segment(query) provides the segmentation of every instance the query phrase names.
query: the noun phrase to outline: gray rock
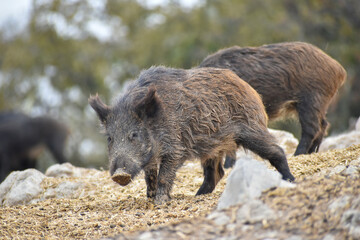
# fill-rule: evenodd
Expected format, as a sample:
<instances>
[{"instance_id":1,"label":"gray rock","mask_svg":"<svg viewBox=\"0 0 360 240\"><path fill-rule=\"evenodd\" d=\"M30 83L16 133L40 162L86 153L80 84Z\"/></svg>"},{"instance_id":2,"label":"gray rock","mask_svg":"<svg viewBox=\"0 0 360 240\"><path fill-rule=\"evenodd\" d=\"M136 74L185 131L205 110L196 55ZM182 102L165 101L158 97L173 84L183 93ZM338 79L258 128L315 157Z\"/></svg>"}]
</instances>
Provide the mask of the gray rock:
<instances>
[{"instance_id":1,"label":"gray rock","mask_svg":"<svg viewBox=\"0 0 360 240\"><path fill-rule=\"evenodd\" d=\"M359 117L355 125L355 130L360 131L360 117Z\"/></svg>"},{"instance_id":2,"label":"gray rock","mask_svg":"<svg viewBox=\"0 0 360 240\"><path fill-rule=\"evenodd\" d=\"M351 208L354 209L360 210L360 198L359 197L355 197L357 198L354 198L351 204Z\"/></svg>"},{"instance_id":3,"label":"gray rock","mask_svg":"<svg viewBox=\"0 0 360 240\"><path fill-rule=\"evenodd\" d=\"M147 240L154 239L154 235L150 232L145 232L141 234L138 236L138 239L140 240Z\"/></svg>"},{"instance_id":4,"label":"gray rock","mask_svg":"<svg viewBox=\"0 0 360 240\"><path fill-rule=\"evenodd\" d=\"M255 231L254 235L254 239L269 240L281 240L278 238L279 232L275 231L261 231L257 233Z\"/></svg>"},{"instance_id":5,"label":"gray rock","mask_svg":"<svg viewBox=\"0 0 360 240\"><path fill-rule=\"evenodd\" d=\"M265 204L261 201L256 199L250 201L239 208L237 212L237 221L243 223L248 223L252 224L266 220L266 221L270 220L275 219L277 218L277 214L270 208Z\"/></svg>"},{"instance_id":6,"label":"gray rock","mask_svg":"<svg viewBox=\"0 0 360 240\"><path fill-rule=\"evenodd\" d=\"M359 168L358 166L350 165L345 169L344 174L349 175L357 175L359 172Z\"/></svg>"},{"instance_id":7,"label":"gray rock","mask_svg":"<svg viewBox=\"0 0 360 240\"><path fill-rule=\"evenodd\" d=\"M322 240L335 240L335 236L331 235L332 234L327 234L327 236L326 234Z\"/></svg>"},{"instance_id":8,"label":"gray rock","mask_svg":"<svg viewBox=\"0 0 360 240\"><path fill-rule=\"evenodd\" d=\"M225 225L229 223L230 221L230 217L227 216L224 212L214 211L214 212L210 214L207 218L211 220L213 220L216 225Z\"/></svg>"},{"instance_id":9,"label":"gray rock","mask_svg":"<svg viewBox=\"0 0 360 240\"><path fill-rule=\"evenodd\" d=\"M229 223L231 224L226 225L226 229L227 231L232 232L236 230L237 229L237 225L233 223Z\"/></svg>"},{"instance_id":10,"label":"gray rock","mask_svg":"<svg viewBox=\"0 0 360 240\"><path fill-rule=\"evenodd\" d=\"M300 240L304 239L300 236L294 235L290 237L285 239L286 240Z\"/></svg>"},{"instance_id":11,"label":"gray rock","mask_svg":"<svg viewBox=\"0 0 360 240\"><path fill-rule=\"evenodd\" d=\"M337 165L337 166L331 169L329 175L330 176L335 175L333 174L338 174L342 172L346 169L346 166L342 165Z\"/></svg>"},{"instance_id":12,"label":"gray rock","mask_svg":"<svg viewBox=\"0 0 360 240\"><path fill-rule=\"evenodd\" d=\"M68 163L64 163L62 164L56 164L51 166L46 170L45 175L49 177L80 177L82 174L82 169L80 168L74 167L72 164Z\"/></svg>"},{"instance_id":13,"label":"gray rock","mask_svg":"<svg viewBox=\"0 0 360 240\"><path fill-rule=\"evenodd\" d=\"M349 229L349 233L352 238L355 239L360 239L360 212L359 210L355 210L351 209L343 213L343 215L340 222L342 226Z\"/></svg>"},{"instance_id":14,"label":"gray rock","mask_svg":"<svg viewBox=\"0 0 360 240\"><path fill-rule=\"evenodd\" d=\"M351 161L349 165L351 166L355 166L360 167L360 156L358 159Z\"/></svg>"},{"instance_id":15,"label":"gray rock","mask_svg":"<svg viewBox=\"0 0 360 240\"><path fill-rule=\"evenodd\" d=\"M329 205L329 209L333 214L344 208L348 205L350 204L351 197L347 195L340 197L336 199Z\"/></svg>"},{"instance_id":16,"label":"gray rock","mask_svg":"<svg viewBox=\"0 0 360 240\"><path fill-rule=\"evenodd\" d=\"M37 170L33 169L28 169L23 171L17 171L10 174L0 185L0 206L5 205L9 206L22 204L33 203L47 199L54 198L68 198L72 199L87 196L93 193L84 190L86 182L79 182L65 181L65 180L55 187L49 187L46 191L39 186L46 176ZM96 178L101 172L97 170L74 167L69 163L65 163L63 164L56 164L48 168L46 175L54 177L79 177Z\"/></svg>"},{"instance_id":17,"label":"gray rock","mask_svg":"<svg viewBox=\"0 0 360 240\"><path fill-rule=\"evenodd\" d=\"M40 194L43 190L40 185L45 177L46 176L36 169L29 169L22 171L16 171L11 173L3 182L0 186L0 206L9 206L21 204L25 204L29 203Z\"/></svg>"},{"instance_id":18,"label":"gray rock","mask_svg":"<svg viewBox=\"0 0 360 240\"><path fill-rule=\"evenodd\" d=\"M272 188L281 186L282 187L292 187L295 185L288 182L282 180L280 173L276 171L268 169L264 163L253 159L248 157L238 159L236 163L234 168L230 174L228 178L227 184L223 193L219 200L218 209L226 208L239 203L245 203L259 197L263 191Z\"/></svg>"},{"instance_id":19,"label":"gray rock","mask_svg":"<svg viewBox=\"0 0 360 240\"><path fill-rule=\"evenodd\" d=\"M341 149L349 147L352 145L356 144L360 144L360 117L357 121L355 130L337 135L335 136L331 136L324 139L319 148L319 152L324 152L333 149Z\"/></svg>"},{"instance_id":20,"label":"gray rock","mask_svg":"<svg viewBox=\"0 0 360 240\"><path fill-rule=\"evenodd\" d=\"M81 193L81 191L79 191L84 185L84 184L80 182L75 182L65 181L61 183L55 188L51 188L47 190L44 194L44 198L46 199L53 198L67 198L72 199L80 197Z\"/></svg>"},{"instance_id":21,"label":"gray rock","mask_svg":"<svg viewBox=\"0 0 360 240\"><path fill-rule=\"evenodd\" d=\"M268 129L271 134L275 137L280 147L282 147L288 157L291 156L292 156L296 149L299 142L298 139L296 139L292 133L285 131L272 129Z\"/></svg>"}]
</instances>

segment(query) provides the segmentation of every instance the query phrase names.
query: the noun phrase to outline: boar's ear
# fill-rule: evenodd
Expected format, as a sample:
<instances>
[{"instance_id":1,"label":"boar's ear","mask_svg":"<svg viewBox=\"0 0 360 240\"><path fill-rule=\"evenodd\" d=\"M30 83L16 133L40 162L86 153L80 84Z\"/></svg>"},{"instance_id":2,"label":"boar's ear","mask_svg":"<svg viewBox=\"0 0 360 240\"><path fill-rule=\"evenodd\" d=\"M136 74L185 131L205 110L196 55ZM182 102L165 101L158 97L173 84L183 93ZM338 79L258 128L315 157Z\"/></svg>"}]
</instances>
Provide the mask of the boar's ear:
<instances>
[{"instance_id":1,"label":"boar's ear","mask_svg":"<svg viewBox=\"0 0 360 240\"><path fill-rule=\"evenodd\" d=\"M104 123L105 122L107 117L110 112L110 110L109 106L108 106L102 102L97 93L96 96L90 96L90 99L89 97L88 101L91 106L96 112L101 121L102 122Z\"/></svg>"},{"instance_id":2,"label":"boar's ear","mask_svg":"<svg viewBox=\"0 0 360 240\"><path fill-rule=\"evenodd\" d=\"M154 117L157 112L159 109L160 105L160 101L157 96L156 91L157 90L153 87L150 87L146 95L140 101L135 107L135 111L138 115L140 118L147 117Z\"/></svg>"}]
</instances>

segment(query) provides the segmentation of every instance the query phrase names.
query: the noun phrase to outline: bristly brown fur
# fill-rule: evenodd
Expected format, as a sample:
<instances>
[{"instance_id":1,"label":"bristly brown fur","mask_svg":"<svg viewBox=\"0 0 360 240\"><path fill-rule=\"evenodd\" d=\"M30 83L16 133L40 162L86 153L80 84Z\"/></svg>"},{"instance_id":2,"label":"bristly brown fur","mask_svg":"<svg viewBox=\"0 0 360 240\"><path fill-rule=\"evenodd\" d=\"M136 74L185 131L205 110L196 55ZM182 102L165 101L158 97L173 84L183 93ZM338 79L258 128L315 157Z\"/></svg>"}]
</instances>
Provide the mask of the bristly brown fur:
<instances>
[{"instance_id":1,"label":"bristly brown fur","mask_svg":"<svg viewBox=\"0 0 360 240\"><path fill-rule=\"evenodd\" d=\"M243 48L236 46L229 48L220 50L204 59L199 67L213 67L229 69L233 71L241 78L247 82L261 95L268 115L270 119L278 118L281 114L297 113L302 129L302 136L295 155L317 151L328 126L325 115L331 101L338 90L343 84L346 78L346 72L340 64L318 48L310 44L301 42L289 42L260 46L262 47L247 47Z\"/></svg>"},{"instance_id":2,"label":"bristly brown fur","mask_svg":"<svg viewBox=\"0 0 360 240\"><path fill-rule=\"evenodd\" d=\"M109 138L110 173L112 174L119 168L125 169L133 178L142 169L144 169L148 197L154 197L159 202L169 199L176 171L186 159L200 159L204 170L204 182L197 194L211 193L224 173L221 160L226 152L235 150L241 146L250 150L269 160L272 165L282 174L284 179L294 180L289 170L284 152L275 142L274 138L267 130L267 116L260 97L257 92L230 70L210 68L202 68L187 70L158 67L153 67L142 72L137 80L132 83L127 90L110 109L110 113L105 120L105 125ZM105 108L103 103L96 103L94 109L102 113Z\"/></svg>"}]
</instances>

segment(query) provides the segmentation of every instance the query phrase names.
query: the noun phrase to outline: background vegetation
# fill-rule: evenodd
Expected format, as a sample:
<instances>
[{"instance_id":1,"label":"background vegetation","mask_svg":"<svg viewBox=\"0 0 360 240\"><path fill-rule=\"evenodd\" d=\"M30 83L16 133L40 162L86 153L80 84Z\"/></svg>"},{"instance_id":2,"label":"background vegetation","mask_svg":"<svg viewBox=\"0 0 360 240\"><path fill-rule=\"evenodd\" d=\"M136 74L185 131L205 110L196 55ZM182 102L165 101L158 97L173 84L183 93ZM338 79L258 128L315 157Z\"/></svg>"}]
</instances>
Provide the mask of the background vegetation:
<instances>
[{"instance_id":1,"label":"background vegetation","mask_svg":"<svg viewBox=\"0 0 360 240\"><path fill-rule=\"evenodd\" d=\"M118 94L126 81L136 78L140 71L153 65L163 65L181 68L190 68L196 66L205 56L219 49L234 45L252 46L285 41L306 41L318 46L342 64L348 72L347 81L328 113L332 133L340 132L348 129L352 119L360 117L360 6L357 0L306 0L302 1L284 0L263 1L259 0L194 0L194 4L188 7L175 0L164 0L162 4L152 4L152 1L118 0L99 1L63 0L33 0L29 23L22 32L13 32L15 23L9 24L0 31L0 110L16 109L32 115L50 115L67 124L72 132L67 153L71 162L76 165L98 167L107 165L105 139L99 132L98 122L94 112L88 107L87 99L90 94L99 93L108 103Z\"/></svg>"}]
</instances>

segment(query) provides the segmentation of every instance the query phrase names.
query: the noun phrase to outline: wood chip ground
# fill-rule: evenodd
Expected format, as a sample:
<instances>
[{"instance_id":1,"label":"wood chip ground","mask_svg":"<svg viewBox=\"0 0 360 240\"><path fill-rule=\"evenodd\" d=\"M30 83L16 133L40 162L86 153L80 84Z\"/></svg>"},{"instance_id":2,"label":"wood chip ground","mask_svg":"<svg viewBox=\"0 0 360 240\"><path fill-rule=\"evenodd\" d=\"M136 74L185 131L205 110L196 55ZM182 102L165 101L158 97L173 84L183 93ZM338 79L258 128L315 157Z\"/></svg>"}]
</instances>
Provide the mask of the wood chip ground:
<instances>
[{"instance_id":1,"label":"wood chip ground","mask_svg":"<svg viewBox=\"0 0 360 240\"><path fill-rule=\"evenodd\" d=\"M209 220L204 217L215 209L219 198L225 187L227 176L231 170L226 170L226 174L213 193L203 196L194 196L202 182L202 170L198 161L189 161L177 172L177 176L172 193L172 200L165 204L157 206L146 198L146 191L145 182L142 175L125 187L120 186L112 181L107 171L89 170L88 175L80 178L47 178L42 184L44 188L55 187L63 181L83 182L83 190L76 199L49 199L34 204L8 207L0 207L0 239L94 239L110 237L118 235L118 239L135 238L144 230L160 231L159 227L169 234L169 238L175 236L185 239L209 238L225 236L235 236L252 239L254 233L249 225L245 232L243 228L223 228L219 229ZM360 174L350 177L339 174L329 175L329 170L339 165L346 165L360 157L360 144L346 149L289 158L289 165L296 179L297 187L292 189L274 189L263 194L261 199L273 209L282 212L283 216L277 220L270 223L263 223L260 229L279 231L284 235L294 235L301 233L310 239L315 239L332 231L340 240L348 238L348 232L339 227L340 213L332 214L327 207L330 202L337 198L348 194L360 197ZM236 208L225 210L232 212Z\"/></svg>"}]
</instances>

